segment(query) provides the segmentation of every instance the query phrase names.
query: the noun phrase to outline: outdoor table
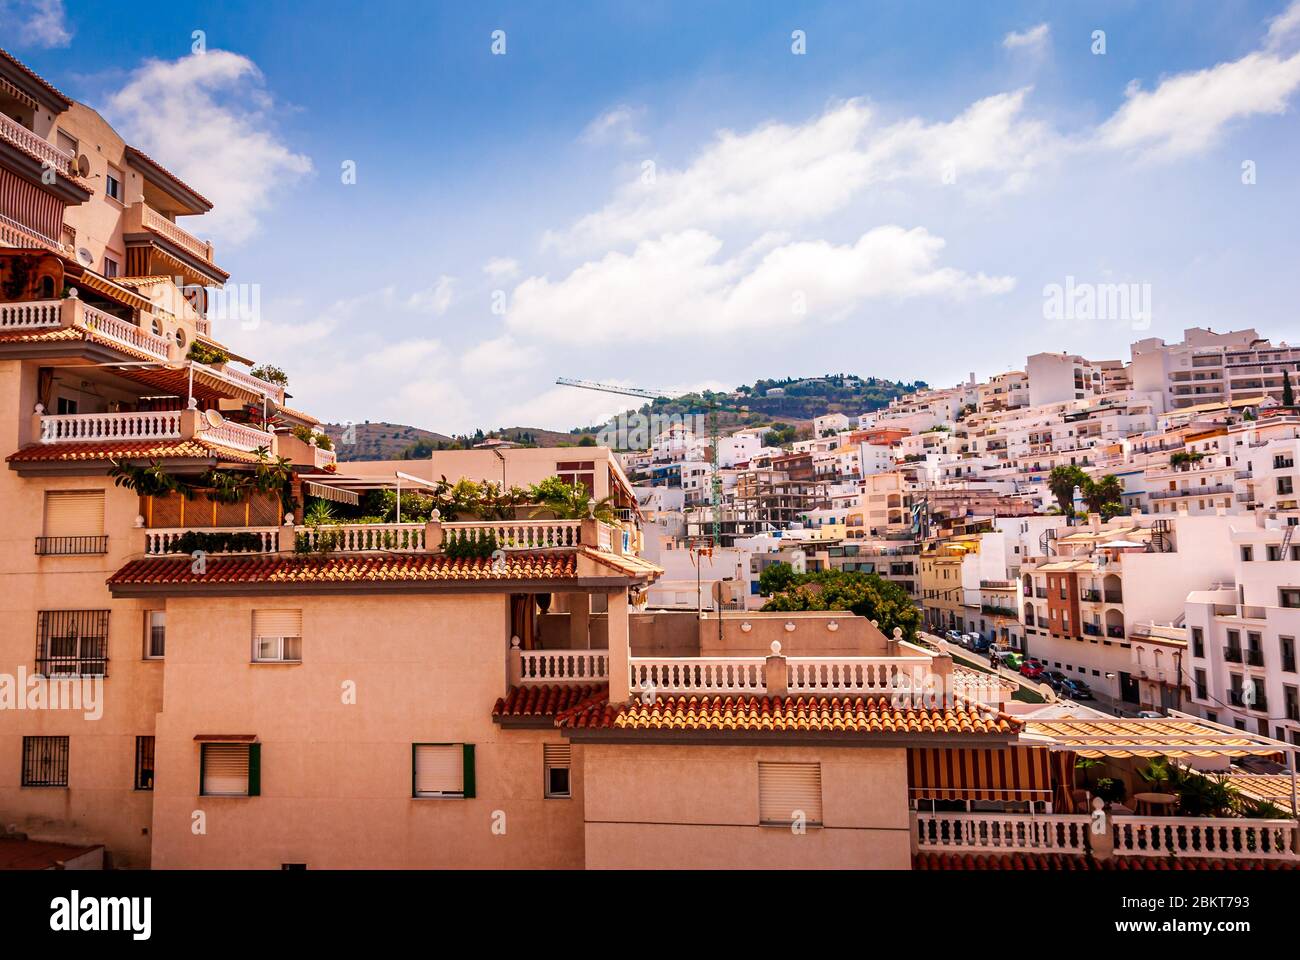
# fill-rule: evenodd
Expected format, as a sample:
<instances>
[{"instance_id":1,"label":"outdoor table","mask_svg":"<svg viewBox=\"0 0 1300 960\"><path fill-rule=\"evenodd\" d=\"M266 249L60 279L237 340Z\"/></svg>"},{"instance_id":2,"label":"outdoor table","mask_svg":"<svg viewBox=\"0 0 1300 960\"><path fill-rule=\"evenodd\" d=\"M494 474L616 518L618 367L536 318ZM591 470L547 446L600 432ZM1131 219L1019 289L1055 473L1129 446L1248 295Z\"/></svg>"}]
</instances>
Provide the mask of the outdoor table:
<instances>
[{"instance_id":1,"label":"outdoor table","mask_svg":"<svg viewBox=\"0 0 1300 960\"><path fill-rule=\"evenodd\" d=\"M1133 798L1137 805L1138 814L1146 813L1160 815L1168 813L1167 808L1172 808L1176 803L1177 799L1175 795L1153 792L1135 794Z\"/></svg>"}]
</instances>

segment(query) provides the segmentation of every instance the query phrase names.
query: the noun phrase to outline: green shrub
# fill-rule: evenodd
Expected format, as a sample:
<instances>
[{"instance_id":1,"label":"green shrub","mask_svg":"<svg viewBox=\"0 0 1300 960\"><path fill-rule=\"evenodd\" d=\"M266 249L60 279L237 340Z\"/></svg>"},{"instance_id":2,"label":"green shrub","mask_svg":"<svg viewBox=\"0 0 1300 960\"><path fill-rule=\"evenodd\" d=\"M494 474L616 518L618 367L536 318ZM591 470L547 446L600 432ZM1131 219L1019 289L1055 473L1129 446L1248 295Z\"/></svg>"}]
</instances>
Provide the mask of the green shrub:
<instances>
[{"instance_id":1,"label":"green shrub","mask_svg":"<svg viewBox=\"0 0 1300 960\"><path fill-rule=\"evenodd\" d=\"M499 549L497 538L493 532L481 530L448 532L443 543L443 551L446 556L455 559L488 559Z\"/></svg>"}]
</instances>

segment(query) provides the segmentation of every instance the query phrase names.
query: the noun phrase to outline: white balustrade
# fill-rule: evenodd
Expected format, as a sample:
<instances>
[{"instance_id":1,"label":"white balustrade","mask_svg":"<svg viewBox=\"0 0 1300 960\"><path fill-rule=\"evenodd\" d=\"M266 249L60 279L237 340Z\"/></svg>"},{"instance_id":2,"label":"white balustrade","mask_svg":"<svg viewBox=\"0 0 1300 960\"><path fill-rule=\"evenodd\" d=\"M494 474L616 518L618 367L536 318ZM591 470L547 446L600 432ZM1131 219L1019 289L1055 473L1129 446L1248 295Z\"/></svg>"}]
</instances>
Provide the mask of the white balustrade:
<instances>
[{"instance_id":1,"label":"white balustrade","mask_svg":"<svg viewBox=\"0 0 1300 960\"><path fill-rule=\"evenodd\" d=\"M202 547L206 552L225 555L275 553L278 549L278 527L235 527L231 528L157 528L145 530L145 554L150 555L164 555L175 551L175 544L186 534L191 532L204 535L248 534L256 538L256 543L240 549L227 549L213 545Z\"/></svg>"},{"instance_id":2,"label":"white balustrade","mask_svg":"<svg viewBox=\"0 0 1300 960\"><path fill-rule=\"evenodd\" d=\"M227 366L219 368L203 366L208 372L231 383L248 389L274 400L278 403L283 403L284 397L283 387L255 376L249 373Z\"/></svg>"},{"instance_id":3,"label":"white balustrade","mask_svg":"<svg viewBox=\"0 0 1300 960\"><path fill-rule=\"evenodd\" d=\"M18 146L68 177L72 177L72 156L5 114L0 113L0 137Z\"/></svg>"},{"instance_id":4,"label":"white balustrade","mask_svg":"<svg viewBox=\"0 0 1300 960\"><path fill-rule=\"evenodd\" d=\"M766 691L765 657L735 657L731 658L630 658L630 682L633 695L649 690L661 694L697 694L716 695L743 694L764 695Z\"/></svg>"},{"instance_id":5,"label":"white balustrade","mask_svg":"<svg viewBox=\"0 0 1300 960\"><path fill-rule=\"evenodd\" d=\"M1114 816L1113 821L1114 856L1164 856L1204 857L1214 859L1296 859L1296 821L1240 818L1146 817Z\"/></svg>"},{"instance_id":6,"label":"white balustrade","mask_svg":"<svg viewBox=\"0 0 1300 960\"><path fill-rule=\"evenodd\" d=\"M337 456L336 451L315 447L313 449L313 464L316 469L324 468L337 463Z\"/></svg>"},{"instance_id":7,"label":"white balustrade","mask_svg":"<svg viewBox=\"0 0 1300 960\"><path fill-rule=\"evenodd\" d=\"M168 358L170 341L143 329L130 322L116 317L83 303L81 307L82 311L82 322L87 328L156 358L164 360Z\"/></svg>"},{"instance_id":8,"label":"white balustrade","mask_svg":"<svg viewBox=\"0 0 1300 960\"><path fill-rule=\"evenodd\" d=\"M212 257L211 246L188 232L149 206L144 204L142 211L142 224L145 228L157 233L201 260L211 263Z\"/></svg>"},{"instance_id":9,"label":"white balustrade","mask_svg":"<svg viewBox=\"0 0 1300 960\"><path fill-rule=\"evenodd\" d=\"M164 411L160 412L128 412L62 415L41 415L41 443L93 442L119 440L160 440L181 438L181 411Z\"/></svg>"},{"instance_id":10,"label":"white balustrade","mask_svg":"<svg viewBox=\"0 0 1300 960\"><path fill-rule=\"evenodd\" d=\"M577 684L608 680L608 652L603 650L555 649L518 651L520 658L520 677L523 684Z\"/></svg>"},{"instance_id":11,"label":"white balustrade","mask_svg":"<svg viewBox=\"0 0 1300 960\"><path fill-rule=\"evenodd\" d=\"M581 520L536 520L528 521L506 520L443 523L444 545L473 531L480 537L486 532L494 535L499 548L506 550L532 550L581 546Z\"/></svg>"},{"instance_id":12,"label":"white balustrade","mask_svg":"<svg viewBox=\"0 0 1300 960\"><path fill-rule=\"evenodd\" d=\"M0 304L0 330L22 330L55 327L59 326L61 321L61 301L51 300L49 301L28 301Z\"/></svg>"},{"instance_id":13,"label":"white balustrade","mask_svg":"<svg viewBox=\"0 0 1300 960\"><path fill-rule=\"evenodd\" d=\"M43 247L63 254L64 249L61 243L7 216L0 215L0 246L20 248Z\"/></svg>"},{"instance_id":14,"label":"white balustrade","mask_svg":"<svg viewBox=\"0 0 1300 960\"><path fill-rule=\"evenodd\" d=\"M311 550L325 552L372 553L419 553L425 550L425 523L398 524L329 524L317 526L297 526L296 532Z\"/></svg>"},{"instance_id":15,"label":"white balustrade","mask_svg":"<svg viewBox=\"0 0 1300 960\"><path fill-rule=\"evenodd\" d=\"M833 695L839 693L853 694L891 692L916 686L919 690L930 672L930 659L923 657L790 657L786 659L788 674L788 690L790 694L814 694Z\"/></svg>"},{"instance_id":16,"label":"white balustrade","mask_svg":"<svg viewBox=\"0 0 1300 960\"><path fill-rule=\"evenodd\" d=\"M613 532L610 526L602 522L597 525L597 548L601 551L610 553L613 549Z\"/></svg>"},{"instance_id":17,"label":"white balustrade","mask_svg":"<svg viewBox=\"0 0 1300 960\"><path fill-rule=\"evenodd\" d=\"M260 448L266 448L269 452L273 445L273 435L269 433L241 423L225 420L218 426L213 426L200 419L200 430L196 433L196 437L233 449L249 452L253 452Z\"/></svg>"},{"instance_id":18,"label":"white balustrade","mask_svg":"<svg viewBox=\"0 0 1300 960\"><path fill-rule=\"evenodd\" d=\"M923 851L979 852L1033 851L1081 854L1086 852L1091 819L1086 815L998 813L943 813L917 812L916 817L916 836L918 848Z\"/></svg>"}]
</instances>

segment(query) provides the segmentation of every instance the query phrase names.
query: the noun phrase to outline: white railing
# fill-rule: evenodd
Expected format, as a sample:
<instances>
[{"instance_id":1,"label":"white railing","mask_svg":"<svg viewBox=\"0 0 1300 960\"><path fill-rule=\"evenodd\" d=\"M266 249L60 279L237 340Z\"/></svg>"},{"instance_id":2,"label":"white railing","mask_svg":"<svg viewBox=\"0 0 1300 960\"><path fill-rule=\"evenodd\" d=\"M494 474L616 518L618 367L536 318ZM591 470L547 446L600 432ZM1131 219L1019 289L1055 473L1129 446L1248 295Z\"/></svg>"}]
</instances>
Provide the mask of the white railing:
<instances>
[{"instance_id":1,"label":"white railing","mask_svg":"<svg viewBox=\"0 0 1300 960\"><path fill-rule=\"evenodd\" d=\"M917 812L916 817L916 837L918 848L923 851L1045 851L1083 855L1086 851L1091 820L1087 815L1050 814L1034 816L1016 813L941 813Z\"/></svg>"},{"instance_id":2,"label":"white railing","mask_svg":"<svg viewBox=\"0 0 1300 960\"><path fill-rule=\"evenodd\" d=\"M520 651L520 679L523 684L577 684L608 680L608 652L603 650L556 649Z\"/></svg>"},{"instance_id":3,"label":"white railing","mask_svg":"<svg viewBox=\"0 0 1300 960\"><path fill-rule=\"evenodd\" d=\"M499 549L510 550L527 550L581 546L581 520L540 520L524 521L508 520L442 523L444 545L474 531L481 537L485 531L494 534Z\"/></svg>"},{"instance_id":4,"label":"white railing","mask_svg":"<svg viewBox=\"0 0 1300 960\"><path fill-rule=\"evenodd\" d=\"M792 694L881 693L921 686L930 671L931 659L926 657L790 657L786 659L788 675L788 691Z\"/></svg>"},{"instance_id":5,"label":"white railing","mask_svg":"<svg viewBox=\"0 0 1300 960\"><path fill-rule=\"evenodd\" d=\"M613 549L613 532L610 526L602 522L597 525L597 548L601 551L610 553Z\"/></svg>"},{"instance_id":6,"label":"white railing","mask_svg":"<svg viewBox=\"0 0 1300 960\"><path fill-rule=\"evenodd\" d=\"M320 469L337 463L337 456L336 452L332 450L328 450L318 447L313 447L313 464L315 468Z\"/></svg>"},{"instance_id":7,"label":"white railing","mask_svg":"<svg viewBox=\"0 0 1300 960\"><path fill-rule=\"evenodd\" d=\"M193 255L206 262L212 262L212 249L210 245L191 234L147 205L143 205L141 222L145 228L159 234Z\"/></svg>"},{"instance_id":8,"label":"white railing","mask_svg":"<svg viewBox=\"0 0 1300 960\"><path fill-rule=\"evenodd\" d=\"M266 448L269 452L273 446L273 435L248 425L227 420L214 427L201 420L199 430L196 436L208 441L233 449L249 452L253 452L260 448Z\"/></svg>"},{"instance_id":9,"label":"white railing","mask_svg":"<svg viewBox=\"0 0 1300 960\"><path fill-rule=\"evenodd\" d=\"M61 324L61 302L56 300L50 301L29 301L0 304L0 330L19 330L54 327Z\"/></svg>"},{"instance_id":10,"label":"white railing","mask_svg":"<svg viewBox=\"0 0 1300 960\"><path fill-rule=\"evenodd\" d=\"M167 411L163 412L129 412L62 415L41 415L41 443L66 443L120 440L157 440L181 438L181 411Z\"/></svg>"},{"instance_id":11,"label":"white railing","mask_svg":"<svg viewBox=\"0 0 1300 960\"><path fill-rule=\"evenodd\" d=\"M35 230L4 215L0 215L0 246L23 248L34 246L47 248L56 252L65 252L62 244L52 238L47 237Z\"/></svg>"},{"instance_id":12,"label":"white railing","mask_svg":"<svg viewBox=\"0 0 1300 960\"><path fill-rule=\"evenodd\" d=\"M82 303L82 322L87 328L156 358L166 360L169 355L169 341L133 324Z\"/></svg>"},{"instance_id":13,"label":"white railing","mask_svg":"<svg viewBox=\"0 0 1300 960\"><path fill-rule=\"evenodd\" d=\"M282 403L284 399L284 392L283 387L255 376L249 373L226 366L220 369L202 365L211 374L274 400L278 403Z\"/></svg>"},{"instance_id":14,"label":"white railing","mask_svg":"<svg viewBox=\"0 0 1300 960\"><path fill-rule=\"evenodd\" d=\"M1221 859L1272 859L1293 860L1298 858L1294 844L1297 821L1239 818L1145 817L1115 816L1113 822L1114 856L1176 856Z\"/></svg>"},{"instance_id":15,"label":"white railing","mask_svg":"<svg viewBox=\"0 0 1300 960\"><path fill-rule=\"evenodd\" d=\"M297 535L305 540L305 546L314 551L329 552L333 551L356 553L419 553L425 551L425 523L398 524L331 524L316 526L299 526L295 528Z\"/></svg>"},{"instance_id":16,"label":"white railing","mask_svg":"<svg viewBox=\"0 0 1300 960\"><path fill-rule=\"evenodd\" d=\"M150 555L163 555L174 552L173 548L177 541L187 533L196 533L212 535L235 534L249 534L257 539L256 545L243 549L224 549L210 545L202 548L205 552L226 555L275 553L278 549L278 527L234 527L232 528L155 528L145 530L145 554Z\"/></svg>"},{"instance_id":17,"label":"white railing","mask_svg":"<svg viewBox=\"0 0 1300 960\"><path fill-rule=\"evenodd\" d=\"M70 178L72 177L72 156L64 152L56 146L7 115L0 113L0 137L13 143L44 162L48 163L59 172Z\"/></svg>"},{"instance_id":18,"label":"white railing","mask_svg":"<svg viewBox=\"0 0 1300 960\"><path fill-rule=\"evenodd\" d=\"M630 683L633 696L645 691L668 694L749 694L762 695L766 693L765 657L734 657L730 658L631 658L630 663Z\"/></svg>"}]
</instances>

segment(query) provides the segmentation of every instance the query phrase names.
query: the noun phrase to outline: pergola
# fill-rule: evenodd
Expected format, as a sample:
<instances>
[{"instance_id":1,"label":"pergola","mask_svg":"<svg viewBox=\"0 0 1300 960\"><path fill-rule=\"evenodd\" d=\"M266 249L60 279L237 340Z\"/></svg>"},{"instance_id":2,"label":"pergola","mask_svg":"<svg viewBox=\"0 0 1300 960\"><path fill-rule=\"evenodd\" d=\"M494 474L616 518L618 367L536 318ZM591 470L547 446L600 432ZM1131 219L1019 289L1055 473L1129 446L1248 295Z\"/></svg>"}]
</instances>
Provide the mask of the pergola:
<instances>
[{"instance_id":1,"label":"pergola","mask_svg":"<svg viewBox=\"0 0 1300 960\"><path fill-rule=\"evenodd\" d=\"M433 481L399 471L393 471L392 475L376 475L358 476L327 473L304 474L299 477L306 495L355 506L360 503L360 493L373 490L395 490L397 496L396 521L401 523L401 497L404 484L407 489L435 489L437 484Z\"/></svg>"}]
</instances>

